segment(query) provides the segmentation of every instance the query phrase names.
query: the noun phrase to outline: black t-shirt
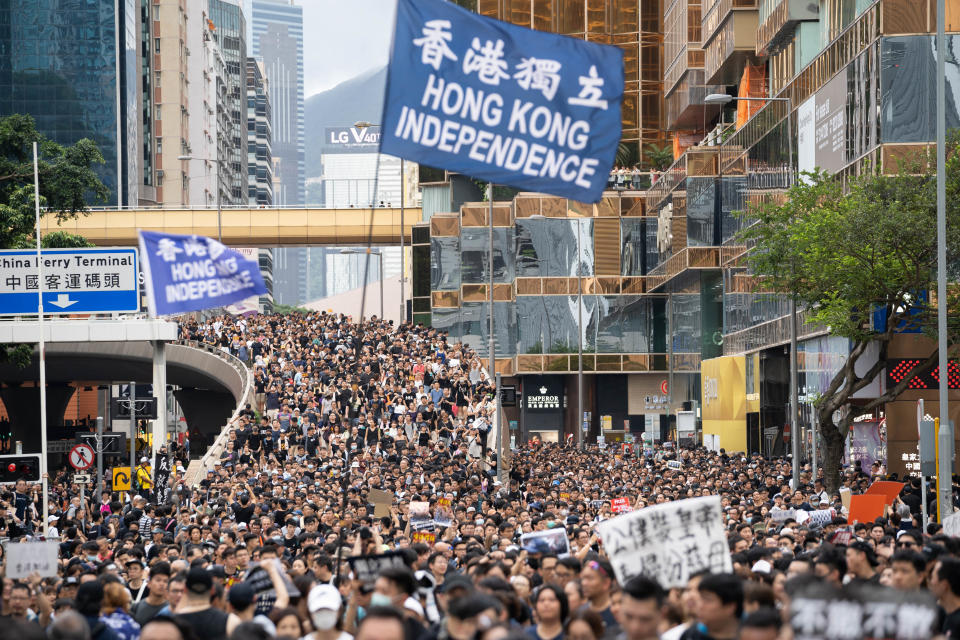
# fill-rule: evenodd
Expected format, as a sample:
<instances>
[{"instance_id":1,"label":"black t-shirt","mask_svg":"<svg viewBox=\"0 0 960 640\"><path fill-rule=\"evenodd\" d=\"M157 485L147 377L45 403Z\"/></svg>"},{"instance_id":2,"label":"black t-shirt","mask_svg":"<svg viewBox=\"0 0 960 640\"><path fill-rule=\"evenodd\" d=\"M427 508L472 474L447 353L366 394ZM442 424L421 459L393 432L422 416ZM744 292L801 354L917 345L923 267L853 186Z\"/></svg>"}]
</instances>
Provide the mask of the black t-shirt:
<instances>
[{"instance_id":1,"label":"black t-shirt","mask_svg":"<svg viewBox=\"0 0 960 640\"><path fill-rule=\"evenodd\" d=\"M245 507L238 502L235 502L232 506L233 512L238 523L242 522L248 524L254 512L255 508L253 504L249 502Z\"/></svg>"},{"instance_id":2,"label":"black t-shirt","mask_svg":"<svg viewBox=\"0 0 960 640\"><path fill-rule=\"evenodd\" d=\"M212 607L204 610L181 614L177 615L176 617L186 622L193 628L196 637L205 640L226 640L226 629L228 614L220 610Z\"/></svg>"},{"instance_id":3,"label":"black t-shirt","mask_svg":"<svg viewBox=\"0 0 960 640\"><path fill-rule=\"evenodd\" d=\"M955 640L960 639L960 607L951 613L944 616L941 631L948 639Z\"/></svg>"}]
</instances>

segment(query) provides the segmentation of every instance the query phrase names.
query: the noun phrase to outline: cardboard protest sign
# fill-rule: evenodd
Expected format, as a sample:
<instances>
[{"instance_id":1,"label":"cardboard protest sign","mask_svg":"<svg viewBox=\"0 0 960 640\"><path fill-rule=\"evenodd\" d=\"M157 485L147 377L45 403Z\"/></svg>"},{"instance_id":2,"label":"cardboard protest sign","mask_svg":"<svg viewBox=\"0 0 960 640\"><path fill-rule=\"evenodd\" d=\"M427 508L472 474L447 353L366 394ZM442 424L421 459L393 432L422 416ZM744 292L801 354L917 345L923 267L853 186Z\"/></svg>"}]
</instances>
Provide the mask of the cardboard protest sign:
<instances>
[{"instance_id":1,"label":"cardboard protest sign","mask_svg":"<svg viewBox=\"0 0 960 640\"><path fill-rule=\"evenodd\" d=\"M685 586L691 574L704 570L712 572L732 572L732 564L723 524L720 497L715 495L655 505L602 522L597 527L620 584L625 584L632 576L645 575L656 579L666 588Z\"/></svg>"},{"instance_id":2,"label":"cardboard protest sign","mask_svg":"<svg viewBox=\"0 0 960 640\"><path fill-rule=\"evenodd\" d=\"M877 638L896 640L925 640L934 636L938 615L936 604L931 594L920 590L909 592L869 585L848 585L840 589L817 580L800 590L791 600L790 613L794 640L859 640Z\"/></svg>"},{"instance_id":3,"label":"cardboard protest sign","mask_svg":"<svg viewBox=\"0 0 960 640\"><path fill-rule=\"evenodd\" d=\"M615 498L611 500L611 510L615 513L627 513L633 511L633 509L627 497L621 497L619 498Z\"/></svg>"},{"instance_id":4,"label":"cardboard protest sign","mask_svg":"<svg viewBox=\"0 0 960 640\"><path fill-rule=\"evenodd\" d=\"M847 519L849 523L871 523L878 517L883 515L886 504L886 498L883 494L865 495L853 495L851 498L851 505L849 510L849 514Z\"/></svg>"},{"instance_id":5,"label":"cardboard protest sign","mask_svg":"<svg viewBox=\"0 0 960 640\"><path fill-rule=\"evenodd\" d=\"M852 493L850 489L846 487L839 488L839 490L842 506L849 511L851 500Z\"/></svg>"},{"instance_id":6,"label":"cardboard protest sign","mask_svg":"<svg viewBox=\"0 0 960 640\"><path fill-rule=\"evenodd\" d=\"M354 578L360 580L365 583L373 583L383 570L390 567L405 567L402 553L398 551L394 551L382 554L361 556L354 556L347 559L352 571Z\"/></svg>"},{"instance_id":7,"label":"cardboard protest sign","mask_svg":"<svg viewBox=\"0 0 960 640\"><path fill-rule=\"evenodd\" d=\"M381 517L390 516L390 508L394 498L394 493L377 489L370 489L368 496L368 501L374 505L374 517Z\"/></svg>"},{"instance_id":8,"label":"cardboard protest sign","mask_svg":"<svg viewBox=\"0 0 960 640\"><path fill-rule=\"evenodd\" d=\"M520 542L521 547L531 553L553 553L560 557L568 555L570 551L569 546L569 541L566 530L562 527L528 533L521 535Z\"/></svg>"},{"instance_id":9,"label":"cardboard protest sign","mask_svg":"<svg viewBox=\"0 0 960 640\"><path fill-rule=\"evenodd\" d=\"M58 566L59 542L26 542L24 543L5 543L6 567L5 577L15 579L26 578L35 573L43 577L57 577Z\"/></svg>"},{"instance_id":10,"label":"cardboard protest sign","mask_svg":"<svg viewBox=\"0 0 960 640\"><path fill-rule=\"evenodd\" d=\"M906 483L890 481L876 481L865 491L865 495L884 495L886 505L892 504L899 495Z\"/></svg>"},{"instance_id":11,"label":"cardboard protest sign","mask_svg":"<svg viewBox=\"0 0 960 640\"><path fill-rule=\"evenodd\" d=\"M437 500L434 520L438 526L444 527L448 527L452 525L454 517L451 498L444 497Z\"/></svg>"}]
</instances>

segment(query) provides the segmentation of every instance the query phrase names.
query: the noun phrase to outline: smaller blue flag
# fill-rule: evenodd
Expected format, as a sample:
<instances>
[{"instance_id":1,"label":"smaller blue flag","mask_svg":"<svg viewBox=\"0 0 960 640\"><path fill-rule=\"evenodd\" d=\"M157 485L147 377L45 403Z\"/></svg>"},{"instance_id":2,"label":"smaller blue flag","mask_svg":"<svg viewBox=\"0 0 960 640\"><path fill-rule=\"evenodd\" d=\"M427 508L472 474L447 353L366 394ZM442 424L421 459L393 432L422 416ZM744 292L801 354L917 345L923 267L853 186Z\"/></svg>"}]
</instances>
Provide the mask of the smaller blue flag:
<instances>
[{"instance_id":1,"label":"smaller blue flag","mask_svg":"<svg viewBox=\"0 0 960 640\"><path fill-rule=\"evenodd\" d=\"M247 260L243 255L208 237L145 231L139 231L140 252L146 284L149 312L155 316L173 315L229 305L255 295L268 293L256 261Z\"/></svg>"}]
</instances>

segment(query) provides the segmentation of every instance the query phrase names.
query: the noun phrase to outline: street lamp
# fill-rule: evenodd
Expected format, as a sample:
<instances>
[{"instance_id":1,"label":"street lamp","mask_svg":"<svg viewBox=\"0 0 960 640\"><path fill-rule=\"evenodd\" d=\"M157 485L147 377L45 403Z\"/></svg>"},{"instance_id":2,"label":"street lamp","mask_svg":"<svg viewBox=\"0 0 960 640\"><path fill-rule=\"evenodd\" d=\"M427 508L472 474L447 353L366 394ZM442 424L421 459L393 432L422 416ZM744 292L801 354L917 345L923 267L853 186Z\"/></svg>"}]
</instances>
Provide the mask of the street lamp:
<instances>
[{"instance_id":1,"label":"street lamp","mask_svg":"<svg viewBox=\"0 0 960 640\"><path fill-rule=\"evenodd\" d=\"M793 489L797 489L799 485L799 447L800 443L799 422L798 373L798 348L797 343L798 323L796 301L795 295L791 295L790 304L790 343L791 347L790 370L790 412L791 416L789 421L792 426L791 445ZM768 98L752 97L736 97L725 94L708 94L704 99L704 104L726 104L732 101L756 101L785 102L787 106L787 126L788 160L790 168L790 182L791 186L795 175L793 153L792 130L792 100L788 97L772 97ZM816 476L816 431L813 435L814 450L813 457L814 480ZM718 165L722 168L722 158Z\"/></svg>"},{"instance_id":2,"label":"street lamp","mask_svg":"<svg viewBox=\"0 0 960 640\"><path fill-rule=\"evenodd\" d=\"M341 255L351 255L364 254L376 256L378 257L379 261L380 299L380 319L383 320L384 312L384 286L383 263L383 255L381 251L373 251L368 248L364 251L358 251L350 249L342 249L340 252Z\"/></svg>"},{"instance_id":3,"label":"street lamp","mask_svg":"<svg viewBox=\"0 0 960 640\"><path fill-rule=\"evenodd\" d=\"M401 250L400 259L400 272L401 270L400 283L401 287L399 324L403 324L405 316L405 260L404 247L405 243L404 236L405 192L405 168L404 159L400 157L400 246ZM362 131L367 128L378 126L368 121L363 120L355 122L354 126Z\"/></svg>"},{"instance_id":4,"label":"street lamp","mask_svg":"<svg viewBox=\"0 0 960 640\"><path fill-rule=\"evenodd\" d=\"M222 211L220 193L221 169L221 162L219 159L205 158L197 158L191 155L179 155L176 160L182 161L201 160L215 163L217 167L217 180L216 191L217 195L216 199L217 203L217 222L218 232L217 236L218 242L222 243Z\"/></svg>"}]
</instances>

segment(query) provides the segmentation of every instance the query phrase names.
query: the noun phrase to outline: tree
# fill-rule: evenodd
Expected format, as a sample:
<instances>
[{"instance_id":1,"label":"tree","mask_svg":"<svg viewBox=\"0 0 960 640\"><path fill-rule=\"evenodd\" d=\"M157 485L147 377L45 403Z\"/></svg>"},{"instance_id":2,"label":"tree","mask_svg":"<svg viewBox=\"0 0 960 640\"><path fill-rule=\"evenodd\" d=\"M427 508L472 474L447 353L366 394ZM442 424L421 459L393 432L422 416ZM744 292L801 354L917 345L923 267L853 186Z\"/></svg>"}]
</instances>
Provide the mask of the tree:
<instances>
[{"instance_id":1,"label":"tree","mask_svg":"<svg viewBox=\"0 0 960 640\"><path fill-rule=\"evenodd\" d=\"M34 140L39 143L38 173L42 215L53 215L60 221L74 218L85 210L88 202L105 201L110 191L97 176L92 166L105 162L93 140L82 139L70 146L63 146L46 138L37 132L33 118L28 115L15 114L0 119L0 248L29 248L35 246L35 218L32 147ZM43 239L43 246L61 248L91 246L84 238L58 230ZM0 362L11 360L24 365L29 355L28 349L0 345Z\"/></svg>"},{"instance_id":2,"label":"tree","mask_svg":"<svg viewBox=\"0 0 960 640\"><path fill-rule=\"evenodd\" d=\"M659 147L653 143L649 143L646 148L645 154L649 161L652 167L658 171L663 171L669 167L673 163L674 159L673 151L670 145Z\"/></svg>"},{"instance_id":3,"label":"tree","mask_svg":"<svg viewBox=\"0 0 960 640\"><path fill-rule=\"evenodd\" d=\"M618 144L614 162L616 167L631 167L639 162L637 155L637 143L632 141L621 140Z\"/></svg>"},{"instance_id":4,"label":"tree","mask_svg":"<svg viewBox=\"0 0 960 640\"><path fill-rule=\"evenodd\" d=\"M844 442L853 420L893 400L908 388L911 380L936 368L938 352L934 349L912 373L877 397L860 404L851 403L852 396L884 371L889 344L900 331L911 329L936 337L936 300L931 300L936 266L936 182L929 170L929 159L913 158L902 161L897 175L869 173L849 180L848 185L824 173L811 173L790 189L784 202L766 203L742 214L746 227L739 238L752 249L745 259L755 277L756 289L779 292L795 297L798 306L807 308L813 322L826 327L832 335L850 339L848 358L813 405L825 447L823 472L828 490L837 491ZM955 256L960 248L960 148L954 136L948 147L948 251ZM879 357L863 371L857 374L857 363L874 343L879 347ZM953 313L949 335L951 348L958 343L958 317ZM879 311L885 322L874 324L875 313Z\"/></svg>"}]
</instances>

